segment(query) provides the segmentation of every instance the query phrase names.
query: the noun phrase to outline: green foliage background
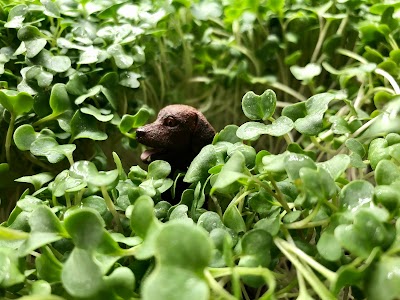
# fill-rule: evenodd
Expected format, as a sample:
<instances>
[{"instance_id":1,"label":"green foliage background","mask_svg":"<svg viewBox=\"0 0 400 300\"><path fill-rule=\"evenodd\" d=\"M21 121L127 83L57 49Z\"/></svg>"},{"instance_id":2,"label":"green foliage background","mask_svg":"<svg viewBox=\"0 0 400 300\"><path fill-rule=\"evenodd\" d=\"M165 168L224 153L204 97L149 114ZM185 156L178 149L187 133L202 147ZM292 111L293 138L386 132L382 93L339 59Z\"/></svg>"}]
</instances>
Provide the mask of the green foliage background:
<instances>
[{"instance_id":1,"label":"green foliage background","mask_svg":"<svg viewBox=\"0 0 400 300\"><path fill-rule=\"evenodd\" d=\"M399 295L399 161L400 57L399 2L365 0L315 1L264 0L254 1L110 1L43 0L39 1L0 1L0 209L0 267L0 296L6 299L271 299L349 298L394 299ZM162 193L174 190L174 180L169 177L170 167L166 162L154 162L146 171L137 166L140 149L135 140L135 129L148 122L160 108L171 103L184 103L200 108L219 132L211 145L205 147L186 172L177 177L191 184L176 207L162 200Z\"/></svg>"}]
</instances>

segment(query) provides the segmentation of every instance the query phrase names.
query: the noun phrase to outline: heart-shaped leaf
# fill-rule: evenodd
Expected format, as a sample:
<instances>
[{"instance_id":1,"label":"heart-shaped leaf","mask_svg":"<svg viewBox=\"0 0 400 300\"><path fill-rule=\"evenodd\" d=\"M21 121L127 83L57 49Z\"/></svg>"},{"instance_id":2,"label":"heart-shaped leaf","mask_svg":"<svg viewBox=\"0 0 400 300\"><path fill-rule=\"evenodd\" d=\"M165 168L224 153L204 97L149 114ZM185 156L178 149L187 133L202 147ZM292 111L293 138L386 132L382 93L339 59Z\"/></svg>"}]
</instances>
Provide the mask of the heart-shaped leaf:
<instances>
[{"instance_id":1,"label":"heart-shaped leaf","mask_svg":"<svg viewBox=\"0 0 400 300\"><path fill-rule=\"evenodd\" d=\"M271 117L275 111L276 103L276 97L275 93L271 90L266 90L261 96L257 95L253 92L248 92L243 96L242 101L242 108L244 113L249 119L254 120L265 120Z\"/></svg>"},{"instance_id":2,"label":"heart-shaped leaf","mask_svg":"<svg viewBox=\"0 0 400 300\"><path fill-rule=\"evenodd\" d=\"M271 124L267 125L262 123L256 122L248 122L244 124L239 127L236 133L239 138L245 140L257 140L261 135L266 134L273 136L281 136L286 134L292 130L294 126L293 122L289 117L281 116Z\"/></svg>"},{"instance_id":3,"label":"heart-shaped leaf","mask_svg":"<svg viewBox=\"0 0 400 300\"><path fill-rule=\"evenodd\" d=\"M25 77L26 75L26 80L36 80L39 87L44 88L49 87L53 80L53 74L44 70L43 69L42 67L38 66L33 66L26 72Z\"/></svg>"},{"instance_id":4,"label":"heart-shaped leaf","mask_svg":"<svg viewBox=\"0 0 400 300\"><path fill-rule=\"evenodd\" d=\"M63 157L72 157L72 152L76 149L76 145L74 144L59 145L57 141L51 137L40 137L32 142L30 149L31 153L36 156L46 156L46 157L50 163L55 163L59 162L65 158Z\"/></svg>"},{"instance_id":5,"label":"heart-shaped leaf","mask_svg":"<svg viewBox=\"0 0 400 300\"><path fill-rule=\"evenodd\" d=\"M330 102L335 99L335 95L330 93L324 93L315 95L310 98L304 103L299 103L293 104L284 108L281 114L290 118L294 121L294 126L296 130L303 134L311 136L316 135L324 128L322 122L324 114L327 109Z\"/></svg>"},{"instance_id":6,"label":"heart-shaped leaf","mask_svg":"<svg viewBox=\"0 0 400 300\"><path fill-rule=\"evenodd\" d=\"M45 184L53 179L54 177L51 173L47 172L43 172L45 173L39 173L34 175L28 176L24 176L17 179L14 181L20 182L31 183L34 187L36 191L42 187Z\"/></svg>"},{"instance_id":7,"label":"heart-shaped leaf","mask_svg":"<svg viewBox=\"0 0 400 300\"><path fill-rule=\"evenodd\" d=\"M298 80L308 82L310 81L321 73L322 69L320 65L313 63L309 63L311 64L308 64L304 67L300 67L295 65L290 67L290 70L294 77Z\"/></svg>"},{"instance_id":8,"label":"heart-shaped leaf","mask_svg":"<svg viewBox=\"0 0 400 300\"><path fill-rule=\"evenodd\" d=\"M15 91L11 90L0 90L0 104L16 117L28 112L32 109L33 105L33 100L32 96L24 92L19 93Z\"/></svg>"},{"instance_id":9,"label":"heart-shaped leaf","mask_svg":"<svg viewBox=\"0 0 400 300\"><path fill-rule=\"evenodd\" d=\"M122 133L126 133L130 131L130 130L134 128L138 128L146 124L152 113L147 107L141 107L138 112L134 115L125 115L123 116L119 125L119 128Z\"/></svg>"},{"instance_id":10,"label":"heart-shaped leaf","mask_svg":"<svg viewBox=\"0 0 400 300\"><path fill-rule=\"evenodd\" d=\"M124 72L123 71L120 75L120 79L119 83L123 86L134 89L139 88L140 84L139 80L138 79L142 77L140 74L134 72L128 71Z\"/></svg>"},{"instance_id":11,"label":"heart-shaped leaf","mask_svg":"<svg viewBox=\"0 0 400 300\"><path fill-rule=\"evenodd\" d=\"M71 59L67 56L53 56L48 50L44 49L43 49L34 57L30 58L30 59L34 64L43 66L51 71L58 73L62 73L67 71L71 66Z\"/></svg>"},{"instance_id":12,"label":"heart-shaped leaf","mask_svg":"<svg viewBox=\"0 0 400 300\"><path fill-rule=\"evenodd\" d=\"M114 116L112 113L111 115L109 110L100 110L95 107L91 105L86 106L88 107L84 107L80 109L82 113L93 116L94 117L99 121L104 122L108 122L112 120Z\"/></svg>"}]
</instances>

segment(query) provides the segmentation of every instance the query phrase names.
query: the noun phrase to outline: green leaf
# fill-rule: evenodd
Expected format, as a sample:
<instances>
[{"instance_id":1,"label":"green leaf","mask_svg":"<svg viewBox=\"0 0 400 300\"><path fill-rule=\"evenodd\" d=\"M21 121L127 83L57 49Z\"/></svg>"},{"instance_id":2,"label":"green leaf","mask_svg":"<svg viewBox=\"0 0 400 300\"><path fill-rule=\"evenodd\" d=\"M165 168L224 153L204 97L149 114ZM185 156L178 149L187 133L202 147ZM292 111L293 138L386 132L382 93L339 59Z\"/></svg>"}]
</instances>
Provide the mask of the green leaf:
<instances>
[{"instance_id":1,"label":"green leaf","mask_svg":"<svg viewBox=\"0 0 400 300\"><path fill-rule=\"evenodd\" d=\"M37 27L32 26L28 25L23 27L18 30L18 34L17 35L19 39L25 43L26 51L26 56L29 58L35 57L46 45L47 43L46 39L44 38L44 34L41 33Z\"/></svg>"},{"instance_id":2,"label":"green leaf","mask_svg":"<svg viewBox=\"0 0 400 300\"><path fill-rule=\"evenodd\" d=\"M164 179L169 175L171 171L171 167L169 163L164 161L158 160L159 161L154 161L149 164L148 169L147 178L155 180L160 179Z\"/></svg>"},{"instance_id":3,"label":"green leaf","mask_svg":"<svg viewBox=\"0 0 400 300\"><path fill-rule=\"evenodd\" d=\"M29 10L28 6L24 4L19 4L21 5L16 5L10 9L8 16L7 21L4 25L5 28L21 28L25 19L25 15L29 12Z\"/></svg>"},{"instance_id":4,"label":"green leaf","mask_svg":"<svg viewBox=\"0 0 400 300\"><path fill-rule=\"evenodd\" d=\"M250 168L254 167L255 163L256 155L256 151L253 147L246 145L241 142L238 142L229 147L227 153L230 157L234 155L234 153L238 151L242 153L245 159L245 163L246 167Z\"/></svg>"},{"instance_id":5,"label":"green leaf","mask_svg":"<svg viewBox=\"0 0 400 300\"><path fill-rule=\"evenodd\" d=\"M239 127L236 134L240 139L247 140L257 140L261 135L266 134L274 136L281 136L286 134L292 130L294 126L293 122L289 117L281 116L270 125L266 125L262 123L254 122L248 122L244 124Z\"/></svg>"},{"instance_id":6,"label":"green leaf","mask_svg":"<svg viewBox=\"0 0 400 300\"><path fill-rule=\"evenodd\" d=\"M76 247L90 251L91 250L95 250L99 245L102 240L103 234L103 228L105 225L103 220L97 211L93 209L87 208L82 208L78 210L74 210L65 218L64 223L65 228L71 237Z\"/></svg>"},{"instance_id":7,"label":"green leaf","mask_svg":"<svg viewBox=\"0 0 400 300\"><path fill-rule=\"evenodd\" d=\"M35 191L39 190L42 186L53 179L54 177L51 173L47 172L43 172L45 173L41 173L29 176L24 176L17 179L14 181L21 182L30 183L34 186L35 190Z\"/></svg>"},{"instance_id":8,"label":"green leaf","mask_svg":"<svg viewBox=\"0 0 400 300\"><path fill-rule=\"evenodd\" d=\"M227 162L222 168L216 180L212 186L211 192L218 191L222 193L232 193L237 191L240 186L234 185L239 179L243 179L249 177L243 173L245 169L245 157L241 152L237 151L231 156Z\"/></svg>"},{"instance_id":9,"label":"green leaf","mask_svg":"<svg viewBox=\"0 0 400 300\"><path fill-rule=\"evenodd\" d=\"M81 112L85 114L90 115L94 117L99 121L103 122L107 122L111 121L114 117L114 115L109 113L111 112L108 110L103 110L105 109L100 110L95 107L91 105L86 106L88 107L84 107L80 109Z\"/></svg>"},{"instance_id":10,"label":"green leaf","mask_svg":"<svg viewBox=\"0 0 400 300\"><path fill-rule=\"evenodd\" d=\"M45 296L51 294L51 287L49 283L43 280L36 280L32 285L32 294L37 295Z\"/></svg>"},{"instance_id":11,"label":"green leaf","mask_svg":"<svg viewBox=\"0 0 400 300\"><path fill-rule=\"evenodd\" d=\"M369 207L373 197L374 188L371 183L361 180L357 180L351 182L344 187L341 192L339 198L339 203L341 210L346 211L350 211L354 212L364 207Z\"/></svg>"},{"instance_id":12,"label":"green leaf","mask_svg":"<svg viewBox=\"0 0 400 300\"><path fill-rule=\"evenodd\" d=\"M81 203L81 207L94 209L95 210L100 214L105 221L106 222L111 220L111 214L108 210L106 203L105 205L105 200L99 196L95 195L93 195L86 198L82 199Z\"/></svg>"},{"instance_id":13,"label":"green leaf","mask_svg":"<svg viewBox=\"0 0 400 300\"><path fill-rule=\"evenodd\" d=\"M83 298L93 297L95 295L103 288L104 283L100 267L95 263L93 255L87 250L76 247L72 251L64 265L61 276L63 286L68 293L74 297Z\"/></svg>"},{"instance_id":14,"label":"green leaf","mask_svg":"<svg viewBox=\"0 0 400 300\"><path fill-rule=\"evenodd\" d=\"M326 231L324 232L323 232L319 240L318 239L317 247L318 253L325 259L329 261L338 261L342 255L342 250L340 246L333 233Z\"/></svg>"},{"instance_id":15,"label":"green leaf","mask_svg":"<svg viewBox=\"0 0 400 300\"><path fill-rule=\"evenodd\" d=\"M381 260L374 265L366 280L366 294L368 298L372 300L389 299L396 299L400 293L400 287L398 283L400 279L399 268L400 270L400 258L396 257L382 256Z\"/></svg>"},{"instance_id":16,"label":"green leaf","mask_svg":"<svg viewBox=\"0 0 400 300\"><path fill-rule=\"evenodd\" d=\"M272 155L268 152L264 150L263 150L258 153L256 157L256 161L258 161L257 166L259 173L267 173L278 176L281 175L285 173L285 159L288 154L284 153L276 155Z\"/></svg>"},{"instance_id":17,"label":"green leaf","mask_svg":"<svg viewBox=\"0 0 400 300\"><path fill-rule=\"evenodd\" d=\"M34 63L34 64L43 66L51 71L58 73L62 73L67 71L71 66L71 59L67 56L63 56L61 55L57 56L53 56L50 51L46 50L47 49L43 49L34 57L29 59Z\"/></svg>"},{"instance_id":18,"label":"green leaf","mask_svg":"<svg viewBox=\"0 0 400 300\"><path fill-rule=\"evenodd\" d=\"M321 74L322 69L320 65L313 63L309 63L304 67L300 67L295 65L290 67L290 70L293 75L297 80L301 81L310 82L313 78Z\"/></svg>"},{"instance_id":19,"label":"green leaf","mask_svg":"<svg viewBox=\"0 0 400 300\"><path fill-rule=\"evenodd\" d=\"M313 206L316 202L321 201L325 201L332 198L332 196L336 193L337 189L336 185L333 179L330 175L325 169L319 167L315 170L310 168L304 168L300 169L299 174L302 181L303 188L306 195L307 200L306 200L309 206Z\"/></svg>"},{"instance_id":20,"label":"green leaf","mask_svg":"<svg viewBox=\"0 0 400 300\"><path fill-rule=\"evenodd\" d=\"M375 169L380 160L386 159L390 159L389 151L388 147L388 143L385 139L381 138L377 138L372 141L371 142L369 146L368 153L368 158L370 162L372 169Z\"/></svg>"},{"instance_id":21,"label":"green leaf","mask_svg":"<svg viewBox=\"0 0 400 300\"><path fill-rule=\"evenodd\" d=\"M241 242L242 246L242 253L239 261L238 266L243 267L267 267L270 263L271 259L271 255L270 250L273 243L271 235L267 232L263 230L259 229L253 229L244 235ZM258 287L265 283L264 279L259 276L245 275L247 276L242 276L242 280L248 285L252 287Z\"/></svg>"},{"instance_id":22,"label":"green leaf","mask_svg":"<svg viewBox=\"0 0 400 300\"><path fill-rule=\"evenodd\" d=\"M346 140L345 144L347 148L353 152L358 154L360 157L364 157L366 155L366 151L364 147L360 142L355 139L351 138L351 139Z\"/></svg>"},{"instance_id":23,"label":"green leaf","mask_svg":"<svg viewBox=\"0 0 400 300\"><path fill-rule=\"evenodd\" d=\"M36 80L39 87L44 88L46 88L50 86L53 80L53 74L44 70L41 66L33 66L26 72L25 76L27 81L29 81Z\"/></svg>"},{"instance_id":24,"label":"green leaf","mask_svg":"<svg viewBox=\"0 0 400 300\"><path fill-rule=\"evenodd\" d=\"M115 183L116 186L116 181L119 175L118 170L111 170L109 171L99 171L92 173L90 177L88 179L88 183L94 186L99 186L97 187L113 185L111 184Z\"/></svg>"},{"instance_id":25,"label":"green leaf","mask_svg":"<svg viewBox=\"0 0 400 300\"><path fill-rule=\"evenodd\" d=\"M134 128L138 128L146 124L152 113L149 109L145 107L141 107L138 112L134 115L125 115L123 116L119 125L119 128L122 133L126 133L130 131L130 130Z\"/></svg>"},{"instance_id":26,"label":"green leaf","mask_svg":"<svg viewBox=\"0 0 400 300\"><path fill-rule=\"evenodd\" d=\"M53 182L49 184L49 188L55 197L60 197L64 195L67 191L78 190L82 189L87 186L85 180L84 182L81 178L77 178L72 174L74 173L67 171L69 170L64 170L58 174Z\"/></svg>"},{"instance_id":27,"label":"green leaf","mask_svg":"<svg viewBox=\"0 0 400 300\"><path fill-rule=\"evenodd\" d=\"M52 211L49 207L43 205L38 207L34 210L30 216L29 221L28 220L32 232L45 232L52 233L65 234L65 231L60 221L56 215Z\"/></svg>"},{"instance_id":28,"label":"green leaf","mask_svg":"<svg viewBox=\"0 0 400 300\"><path fill-rule=\"evenodd\" d=\"M399 188L397 184L396 184L388 186L386 185L375 186L374 197L374 201L379 204L383 205L384 207L388 209L388 211L393 212L397 210L400 206L400 192Z\"/></svg>"},{"instance_id":29,"label":"green leaf","mask_svg":"<svg viewBox=\"0 0 400 300\"><path fill-rule=\"evenodd\" d=\"M133 297L133 293L135 288L135 277L133 273L129 268L125 267L118 267L107 277L105 281L107 286L112 289L118 295L123 299L128 299Z\"/></svg>"},{"instance_id":30,"label":"green leaf","mask_svg":"<svg viewBox=\"0 0 400 300\"><path fill-rule=\"evenodd\" d=\"M65 85L60 83L56 83L52 88L49 103L52 110L53 111L52 116L56 117L63 113L67 110L71 109L71 102Z\"/></svg>"},{"instance_id":31,"label":"green leaf","mask_svg":"<svg viewBox=\"0 0 400 300\"><path fill-rule=\"evenodd\" d=\"M313 96L307 100L304 104L300 103L293 104L286 107L282 110L282 115L286 116L290 118L294 121L294 126L296 130L305 135L311 136L316 135L322 131L323 127L323 120L324 114L327 109L330 102L335 99L335 95L330 93L322 93Z\"/></svg>"},{"instance_id":32,"label":"green leaf","mask_svg":"<svg viewBox=\"0 0 400 300\"><path fill-rule=\"evenodd\" d=\"M78 110L74 115L71 120L71 137L72 141L78 139L84 138L88 138L94 140L106 140L108 136L106 133L98 129L97 126L96 119L93 117L82 113Z\"/></svg>"},{"instance_id":33,"label":"green leaf","mask_svg":"<svg viewBox=\"0 0 400 300\"><path fill-rule=\"evenodd\" d=\"M130 67L133 63L133 58L125 53L125 52L121 45L117 44L115 44L110 46L107 50L107 51L114 59L116 66L121 69L126 69Z\"/></svg>"},{"instance_id":34,"label":"green leaf","mask_svg":"<svg viewBox=\"0 0 400 300\"><path fill-rule=\"evenodd\" d=\"M191 6L191 12L194 18L201 21L206 21L210 19L217 19L222 15L222 11L221 7L218 3L209 1L205 1L205 2L196 3Z\"/></svg>"},{"instance_id":35,"label":"green leaf","mask_svg":"<svg viewBox=\"0 0 400 300\"><path fill-rule=\"evenodd\" d=\"M244 113L249 119L254 120L265 120L271 117L275 111L276 103L276 96L273 90L267 90L261 95L257 95L253 92L248 92L243 96L242 101L242 108Z\"/></svg>"},{"instance_id":36,"label":"green leaf","mask_svg":"<svg viewBox=\"0 0 400 300\"><path fill-rule=\"evenodd\" d=\"M395 228L390 225L388 226L379 219L379 216L375 215L374 209L369 208L367 209L361 209L356 213L353 224L345 225L339 225L334 232L335 238L339 241L341 245L352 253L362 258L368 258L374 248L379 246L382 250L386 250L393 242L395 237Z\"/></svg>"},{"instance_id":37,"label":"green leaf","mask_svg":"<svg viewBox=\"0 0 400 300\"><path fill-rule=\"evenodd\" d=\"M121 73L120 74L120 79L119 84L126 87L130 88L135 89L140 87L140 83L138 79L142 77L140 74L130 71L126 71Z\"/></svg>"},{"instance_id":38,"label":"green leaf","mask_svg":"<svg viewBox=\"0 0 400 300\"><path fill-rule=\"evenodd\" d=\"M29 124L25 124L20 126L15 130L13 137L15 143L19 150L26 151L30 149L31 145L40 135L39 133L35 132L34 128Z\"/></svg>"},{"instance_id":39,"label":"green leaf","mask_svg":"<svg viewBox=\"0 0 400 300\"><path fill-rule=\"evenodd\" d=\"M69 80L66 84L66 89L68 93L76 96L80 96L88 92L86 87L85 84L87 83L88 79L87 75L81 72L75 72L75 73L71 75Z\"/></svg>"},{"instance_id":40,"label":"green leaf","mask_svg":"<svg viewBox=\"0 0 400 300\"><path fill-rule=\"evenodd\" d=\"M303 168L307 168L316 169L317 167L314 161L309 157L307 155L294 153L287 153L289 154L285 156L284 161L284 167L288 175L289 179L293 181L299 178L300 178L300 170Z\"/></svg>"},{"instance_id":41,"label":"green leaf","mask_svg":"<svg viewBox=\"0 0 400 300\"><path fill-rule=\"evenodd\" d=\"M59 145L57 141L51 137L40 137L32 142L30 149L31 153L36 156L46 156L46 157L50 163L55 163L59 162L64 159L64 157L72 156L72 152L76 149L76 145L74 144Z\"/></svg>"},{"instance_id":42,"label":"green leaf","mask_svg":"<svg viewBox=\"0 0 400 300\"><path fill-rule=\"evenodd\" d=\"M207 267L211 259L212 251L212 244L206 232L192 224L177 221L166 224L161 230L156 241L156 253L157 267L143 283L143 299L154 300L158 299L173 300L187 299L204 300L209 299L209 290L208 285L203 276L204 269ZM162 289L155 289L154 286L162 286ZM179 289L179 293L175 292Z\"/></svg>"},{"instance_id":43,"label":"green leaf","mask_svg":"<svg viewBox=\"0 0 400 300\"><path fill-rule=\"evenodd\" d=\"M381 160L377 165L375 171L375 175L376 183L379 185L389 185L399 180L400 178L400 169L398 165L393 162L389 160Z\"/></svg>"},{"instance_id":44,"label":"green leaf","mask_svg":"<svg viewBox=\"0 0 400 300\"><path fill-rule=\"evenodd\" d=\"M19 93L15 91L10 90L6 90L2 89L4 90L0 90L0 104L16 117L28 112L33 108L33 100L32 96L24 92Z\"/></svg>"},{"instance_id":45,"label":"green leaf","mask_svg":"<svg viewBox=\"0 0 400 300\"><path fill-rule=\"evenodd\" d=\"M41 0L40 2L42 3L45 9L44 12L44 14L50 17L55 18L60 18L60 12L58 7L56 3L50 0Z\"/></svg>"},{"instance_id":46,"label":"green leaf","mask_svg":"<svg viewBox=\"0 0 400 300\"><path fill-rule=\"evenodd\" d=\"M199 154L194 158L188 169L184 178L184 182L192 183L204 180L208 177L208 170L213 167L214 167L217 161L217 153L214 145L208 145L203 147Z\"/></svg>"},{"instance_id":47,"label":"green leaf","mask_svg":"<svg viewBox=\"0 0 400 300\"><path fill-rule=\"evenodd\" d=\"M246 231L246 225L236 205L230 205L225 211L223 217L223 221L225 225L233 230L237 233Z\"/></svg>"},{"instance_id":48,"label":"green leaf","mask_svg":"<svg viewBox=\"0 0 400 300\"><path fill-rule=\"evenodd\" d=\"M33 211L28 221L31 229L31 232L28 239L24 242L18 250L18 256L25 256L32 252L38 248L61 239L61 238L67 234L62 226L60 221L54 213L48 207L43 205L44 206L40 206Z\"/></svg>"},{"instance_id":49,"label":"green leaf","mask_svg":"<svg viewBox=\"0 0 400 300\"><path fill-rule=\"evenodd\" d=\"M334 180L337 180L346 170L349 166L350 164L350 158L348 155L342 154L338 154L330 159L330 160L320 163L318 163L318 166L324 169L331 175Z\"/></svg>"},{"instance_id":50,"label":"green leaf","mask_svg":"<svg viewBox=\"0 0 400 300\"><path fill-rule=\"evenodd\" d=\"M215 135L213 142L213 144L216 144L218 142L229 142L233 144L239 142L241 142L241 140L236 134L237 131L239 127L236 125L235 125L231 124L233 125L228 125L223 128L225 129L223 129Z\"/></svg>"},{"instance_id":51,"label":"green leaf","mask_svg":"<svg viewBox=\"0 0 400 300\"><path fill-rule=\"evenodd\" d=\"M130 225L133 231L140 237L144 240L143 245L142 243L135 255L138 259L146 259L151 257L154 255L156 238L160 230L161 224L155 217L154 212L154 204L152 199L149 196L145 195L141 196L135 201L130 220Z\"/></svg>"},{"instance_id":52,"label":"green leaf","mask_svg":"<svg viewBox=\"0 0 400 300\"><path fill-rule=\"evenodd\" d=\"M51 250L47 247L43 247L41 250L41 255L35 259L35 263L39 278L43 279L51 283L60 282L61 280L61 276L62 266L61 262L57 259Z\"/></svg>"},{"instance_id":53,"label":"green leaf","mask_svg":"<svg viewBox=\"0 0 400 300\"><path fill-rule=\"evenodd\" d=\"M23 273L23 269L18 257L13 249L6 248L0 247L0 287L7 288L15 285L24 282L25 278Z\"/></svg>"}]
</instances>

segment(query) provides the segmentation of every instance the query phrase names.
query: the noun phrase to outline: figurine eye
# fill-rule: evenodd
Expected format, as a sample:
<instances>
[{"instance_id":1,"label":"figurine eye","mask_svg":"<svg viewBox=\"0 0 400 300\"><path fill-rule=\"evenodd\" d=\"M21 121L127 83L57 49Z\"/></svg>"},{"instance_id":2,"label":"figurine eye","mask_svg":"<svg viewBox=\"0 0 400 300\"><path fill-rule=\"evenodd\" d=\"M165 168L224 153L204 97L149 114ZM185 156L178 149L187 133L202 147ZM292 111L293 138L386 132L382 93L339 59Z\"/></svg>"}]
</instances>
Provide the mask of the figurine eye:
<instances>
[{"instance_id":1,"label":"figurine eye","mask_svg":"<svg viewBox=\"0 0 400 300\"><path fill-rule=\"evenodd\" d=\"M176 119L170 116L166 118L165 118L163 122L163 124L169 127L176 127L174 126L178 125L178 123Z\"/></svg>"}]
</instances>

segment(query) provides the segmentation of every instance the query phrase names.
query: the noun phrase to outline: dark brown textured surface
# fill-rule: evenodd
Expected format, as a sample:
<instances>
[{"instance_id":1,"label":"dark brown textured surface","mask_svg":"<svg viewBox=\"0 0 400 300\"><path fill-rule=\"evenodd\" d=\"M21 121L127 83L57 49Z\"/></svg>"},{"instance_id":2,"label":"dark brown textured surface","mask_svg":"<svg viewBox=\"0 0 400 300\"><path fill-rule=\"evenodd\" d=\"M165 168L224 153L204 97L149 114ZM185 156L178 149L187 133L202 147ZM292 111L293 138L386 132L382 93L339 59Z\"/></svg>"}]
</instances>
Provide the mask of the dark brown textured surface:
<instances>
[{"instance_id":1,"label":"dark brown textured surface","mask_svg":"<svg viewBox=\"0 0 400 300\"><path fill-rule=\"evenodd\" d=\"M160 111L156 120L152 123L139 128L136 133L138 142L151 148L142 153L141 159L146 163L156 160L164 160L170 163L173 170L186 170L192 160L200 151L203 146L211 143L215 134L214 129L201 112L190 106L177 104L167 106Z\"/></svg>"}]
</instances>

